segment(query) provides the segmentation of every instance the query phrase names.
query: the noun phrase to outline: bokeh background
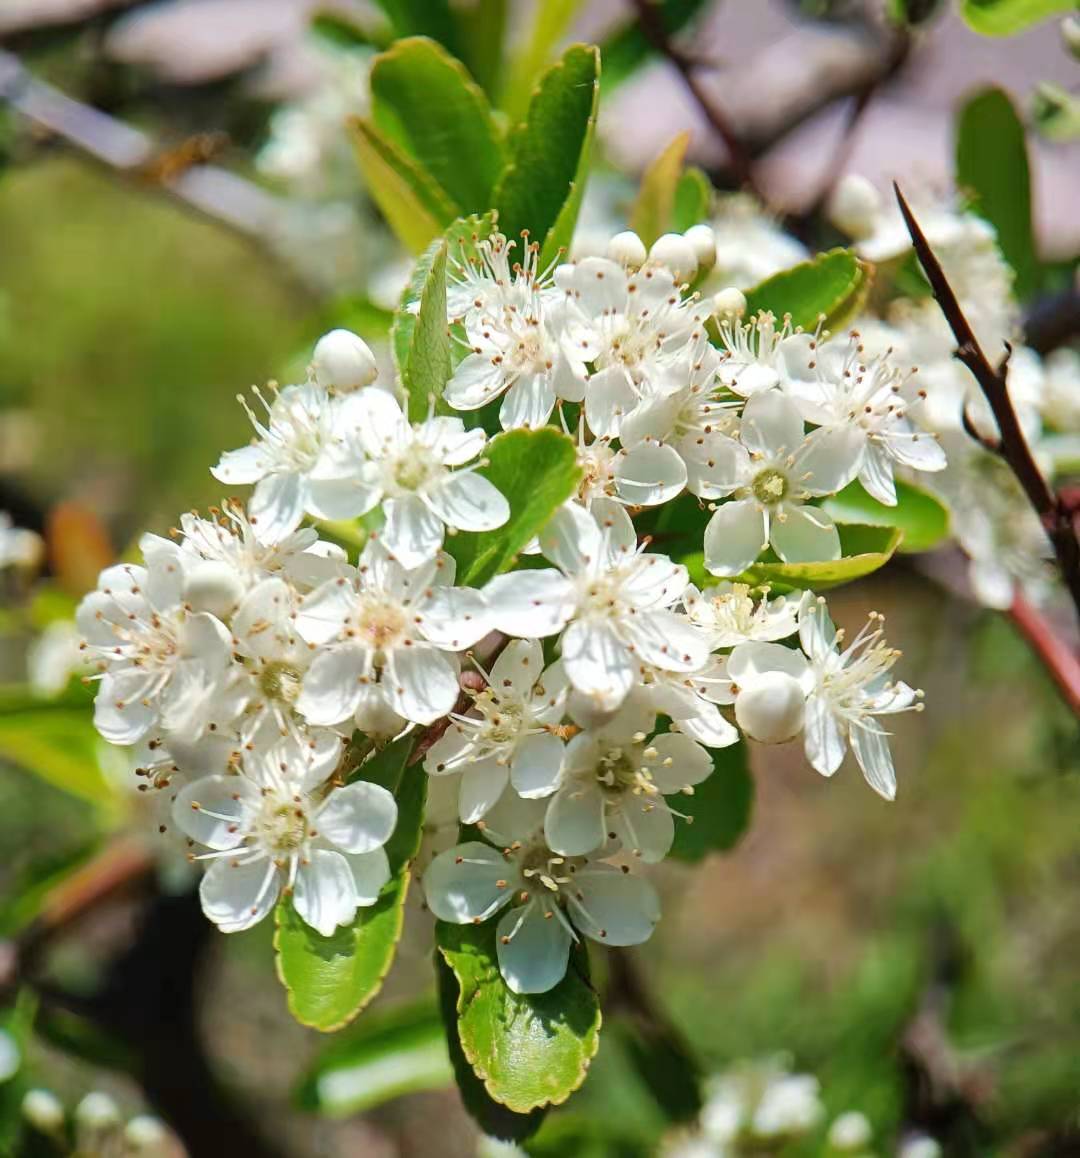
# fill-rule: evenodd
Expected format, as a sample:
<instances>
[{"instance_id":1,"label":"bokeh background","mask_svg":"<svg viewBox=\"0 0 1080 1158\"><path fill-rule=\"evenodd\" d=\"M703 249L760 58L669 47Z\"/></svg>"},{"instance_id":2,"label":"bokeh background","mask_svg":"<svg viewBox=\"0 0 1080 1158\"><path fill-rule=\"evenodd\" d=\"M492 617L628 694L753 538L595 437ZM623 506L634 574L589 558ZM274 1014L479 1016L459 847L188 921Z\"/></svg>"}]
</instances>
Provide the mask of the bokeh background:
<instances>
[{"instance_id":1,"label":"bokeh background","mask_svg":"<svg viewBox=\"0 0 1080 1158\"><path fill-rule=\"evenodd\" d=\"M302 373L309 344L333 323L384 336L403 260L364 194L340 122L362 105L367 52L312 32L313 5L299 0L6 0L0 7L0 508L48 539L55 595L26 620L17 578L6 577L0 678L24 679L30 638L144 528L165 533L179 511L221 501L206 464L247 436L237 391ZM660 934L636 955L638 971L708 1070L780 1052L819 1077L829 1110L862 1109L883 1139L914 1125L947 1140L945 1153L1080 1154L1080 752L1074 720L1008 620L981 609L909 559L834 597L840 623L880 610L905 648L905 679L926 689L927 710L898 724L899 800L890 806L868 792L851 766L830 782L808 770L797 751L756 750L753 824L732 853L660 875L666 915ZM757 174L775 210L799 215L840 168L939 186L949 182L954 110L966 92L992 80L1035 114L1038 84L1075 85L1077 72L1052 21L1008 41L980 38L945 9L900 45L871 4L727 0L698 5L692 52L713 64L706 81L757 144ZM141 926L156 886L141 878L51 941L40 965L56 1000L42 1003L49 1032L32 1047L34 1071L68 1101L104 1088L132 1114L147 1103L146 1084L125 1074L125 1050L96 1031L81 1007L115 982L118 959L151 974L187 935L201 1000L190 1010L216 1095L265 1140L268 1154L470 1155L477 1137L452 1088L408 1095L339 1121L312 1114L297 1086L326 1041L291 1021L273 969L269 927L227 938L187 924L180 877L173 925ZM39 737L58 737L84 777L77 793L56 785L62 774L31 774L36 740L0 721L0 935L18 929L27 898L67 864L108 845L116 862L138 857L139 807L114 792L73 706L34 719ZM724 182L726 155L670 67L639 50L621 77L614 68L601 102L604 169L593 181L589 210L597 224L625 210L635 173L681 128L692 129L691 154ZM577 1132L545 1153L616 1153L602 1122L654 1137L664 1120L621 1040L617 1016L586 1084L566 1114ZM1035 134L1032 149L1037 229L1044 256L1066 261L1080 250L1080 150ZM399 963L375 1009L431 991L429 920L414 898ZM611 0L569 5L565 37L626 46L631 6ZM77 102L51 130L10 110L23 67ZM166 187L194 159L239 178L207 193L216 213L201 213ZM123 170L92 155L123 125L154 143L145 160ZM163 997L128 990L127 1030ZM531 20L531 2L509 2L507 43ZM74 143L63 130L68 114L86 137ZM360 2L345 8L361 25L372 13ZM151 1019L141 1032L174 1040Z\"/></svg>"}]
</instances>

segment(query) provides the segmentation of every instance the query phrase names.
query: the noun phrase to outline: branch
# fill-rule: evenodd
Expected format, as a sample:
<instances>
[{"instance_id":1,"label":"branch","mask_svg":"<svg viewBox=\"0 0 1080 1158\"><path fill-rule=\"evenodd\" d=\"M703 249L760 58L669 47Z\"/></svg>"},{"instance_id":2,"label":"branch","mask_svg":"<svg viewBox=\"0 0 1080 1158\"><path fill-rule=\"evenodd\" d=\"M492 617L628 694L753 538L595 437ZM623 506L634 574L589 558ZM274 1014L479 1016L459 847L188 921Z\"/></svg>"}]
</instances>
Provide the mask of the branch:
<instances>
[{"instance_id":1,"label":"branch","mask_svg":"<svg viewBox=\"0 0 1080 1158\"><path fill-rule=\"evenodd\" d=\"M1013 472L1039 517L1052 545L1060 573L1080 617L1080 541L1077 536L1073 516L1057 498L1038 468L1023 433L1008 393L1006 375L1007 358L997 367L990 364L939 263L898 186L894 183L895 193L916 254L957 342L956 356L975 377L993 413L1000 434L1000 454Z\"/></svg>"},{"instance_id":2,"label":"branch","mask_svg":"<svg viewBox=\"0 0 1080 1158\"><path fill-rule=\"evenodd\" d=\"M672 41L665 27L661 11L654 0L633 0L641 31L656 51L674 66L708 122L725 144L734 176L741 187L752 193L763 203L765 199L754 177L748 149L723 110L700 83L697 72L700 62L685 52Z\"/></svg>"},{"instance_id":3,"label":"branch","mask_svg":"<svg viewBox=\"0 0 1080 1158\"><path fill-rule=\"evenodd\" d=\"M1073 712L1080 716L1080 658L1064 641L1042 614L1022 596L1016 595L1009 611L1010 618L1039 658L1054 681Z\"/></svg>"}]
</instances>

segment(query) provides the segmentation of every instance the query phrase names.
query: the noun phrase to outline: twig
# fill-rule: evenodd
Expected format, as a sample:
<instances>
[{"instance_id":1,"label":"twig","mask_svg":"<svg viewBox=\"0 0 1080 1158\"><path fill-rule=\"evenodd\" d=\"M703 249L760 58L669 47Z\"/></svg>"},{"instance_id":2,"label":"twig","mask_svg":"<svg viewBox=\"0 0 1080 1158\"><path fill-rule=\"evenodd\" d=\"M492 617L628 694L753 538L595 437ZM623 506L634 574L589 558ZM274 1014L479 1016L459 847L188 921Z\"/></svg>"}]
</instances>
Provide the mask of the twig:
<instances>
[{"instance_id":1,"label":"twig","mask_svg":"<svg viewBox=\"0 0 1080 1158\"><path fill-rule=\"evenodd\" d=\"M1042 614L1022 596L1016 595L1009 611L1010 618L1039 658L1058 687L1067 703L1076 714L1080 716L1080 658L1064 641Z\"/></svg>"},{"instance_id":2,"label":"twig","mask_svg":"<svg viewBox=\"0 0 1080 1158\"><path fill-rule=\"evenodd\" d=\"M733 173L739 185L764 202L764 197L754 177L749 152L725 113L701 84L697 72L700 61L685 52L672 41L664 25L662 13L653 0L632 0L642 32L656 51L675 67L706 119L725 144Z\"/></svg>"},{"instance_id":3,"label":"twig","mask_svg":"<svg viewBox=\"0 0 1080 1158\"><path fill-rule=\"evenodd\" d=\"M1077 536L1073 516L1057 498L1038 468L1024 435L1008 392L1005 371L1008 357L997 367L992 365L983 351L937 259L898 186L895 182L894 189L916 253L957 342L955 357L965 365L976 379L992 411L999 430L1001 456L1013 472L1039 517L1052 545L1060 572L1080 617L1080 540Z\"/></svg>"}]
</instances>

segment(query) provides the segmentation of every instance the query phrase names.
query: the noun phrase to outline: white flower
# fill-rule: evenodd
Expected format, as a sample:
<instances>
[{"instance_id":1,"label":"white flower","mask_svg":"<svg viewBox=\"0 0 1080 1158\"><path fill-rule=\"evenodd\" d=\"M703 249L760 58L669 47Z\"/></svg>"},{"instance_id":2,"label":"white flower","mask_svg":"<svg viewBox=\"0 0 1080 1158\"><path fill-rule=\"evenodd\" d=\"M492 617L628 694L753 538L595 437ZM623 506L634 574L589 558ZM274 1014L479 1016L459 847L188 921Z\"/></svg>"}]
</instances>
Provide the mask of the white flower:
<instances>
[{"instance_id":1,"label":"white flower","mask_svg":"<svg viewBox=\"0 0 1080 1158\"><path fill-rule=\"evenodd\" d=\"M385 547L405 568L415 567L435 557L443 543L445 528L475 532L493 530L509 519L509 506L504 496L472 467L464 467L483 451L486 440L482 429L466 431L460 418L432 417L421 423L410 423L396 400L384 391L365 390L342 399L342 426L348 430L348 439L328 454L324 469L337 477L346 503L350 502L349 493L365 495L361 514L381 503L387 520L379 535Z\"/></svg>"},{"instance_id":2,"label":"white flower","mask_svg":"<svg viewBox=\"0 0 1080 1158\"><path fill-rule=\"evenodd\" d=\"M707 633L711 648L724 648L751 641L776 641L794 634L798 627L798 614L806 596L768 598L768 587L760 588L760 598L755 602L750 585L725 581L700 591L691 583L683 595L683 604L690 621Z\"/></svg>"},{"instance_id":3,"label":"white flower","mask_svg":"<svg viewBox=\"0 0 1080 1158\"><path fill-rule=\"evenodd\" d=\"M597 730L586 729L567 743L561 783L548 804L544 827L547 843L555 851L572 856L594 852L613 839L648 863L660 862L670 849L674 836L674 817L664 796L689 790L712 772L712 761L707 752L687 736L671 732L646 739L654 723L654 713L639 703L626 706L608 722Z\"/></svg>"},{"instance_id":4,"label":"white flower","mask_svg":"<svg viewBox=\"0 0 1080 1158\"><path fill-rule=\"evenodd\" d=\"M182 573L175 563L157 561L146 567L123 564L102 571L98 589L84 597L75 620L87 646L87 653L97 664L102 674L95 702L95 725L104 738L115 744L133 744L157 727L197 739L210 720L230 667L230 634L223 624L209 613L190 613L181 602Z\"/></svg>"},{"instance_id":5,"label":"white flower","mask_svg":"<svg viewBox=\"0 0 1080 1158\"><path fill-rule=\"evenodd\" d=\"M514 261L517 242L495 233L474 243L452 259L447 270L447 311L449 320L463 323L469 329L491 314L501 315L506 310L526 310L539 299L541 308L557 301L561 296L550 279L550 271L537 270L538 246L529 243L523 235L521 261Z\"/></svg>"},{"instance_id":6,"label":"white flower","mask_svg":"<svg viewBox=\"0 0 1080 1158\"><path fill-rule=\"evenodd\" d=\"M748 642L736 646L728 657L720 662L711 680L703 680L702 694L717 703L734 705L736 720L746 736L763 743L781 743L793 738L803 729L806 697L813 685L806 658L799 652L772 642Z\"/></svg>"},{"instance_id":7,"label":"white flower","mask_svg":"<svg viewBox=\"0 0 1080 1158\"><path fill-rule=\"evenodd\" d=\"M267 411L264 423L240 396L258 438L246 447L224 453L211 474L226 485L256 484L248 506L251 522L260 541L276 544L295 532L305 512L320 518L337 519L359 516L374 505L369 490L361 486L338 457L327 456L340 446L343 432L341 409L346 399L333 397L316 384L285 386L269 405L257 389L255 394Z\"/></svg>"},{"instance_id":8,"label":"white flower","mask_svg":"<svg viewBox=\"0 0 1080 1158\"><path fill-rule=\"evenodd\" d=\"M915 470L933 472L946 468L945 452L934 435L912 424L909 415L912 406L900 393L908 380L885 353L867 359L859 332L852 332L846 344L838 340L823 340L805 335L791 341L785 352L792 373L783 386L805 420L825 428L856 431L863 443L857 478L878 502L891 506L897 504L893 470L896 462Z\"/></svg>"},{"instance_id":9,"label":"white flower","mask_svg":"<svg viewBox=\"0 0 1080 1158\"><path fill-rule=\"evenodd\" d=\"M484 921L503 911L496 929L499 968L510 989L518 993L544 992L556 986L565 974L571 944L579 932L606 945L636 945L648 939L659 917L659 903L653 888L641 878L608 863L557 855L547 846L538 823L543 810L534 802L509 798L503 816L491 816L484 835L500 847L478 841L458 845L437 856L425 872L423 882L428 905L437 918L460 925Z\"/></svg>"},{"instance_id":10,"label":"white flower","mask_svg":"<svg viewBox=\"0 0 1080 1158\"><path fill-rule=\"evenodd\" d=\"M425 758L425 770L433 776L460 773L459 813L462 823L473 823L482 818L500 798L509 782L521 797L538 798L552 794L558 782L563 759L563 741L550 729L560 723L564 713L567 687L565 676L558 662L544 670L541 644L533 640L514 640L509 642L493 665L485 688L474 696L473 707L463 715L456 715L446 733L432 745Z\"/></svg>"},{"instance_id":11,"label":"white flower","mask_svg":"<svg viewBox=\"0 0 1080 1158\"><path fill-rule=\"evenodd\" d=\"M738 441L719 434L712 443L713 466L703 497L734 495L734 500L719 506L704 531L705 568L714 575L735 576L751 565L765 545L771 545L784 563L837 559L840 555L839 535L830 516L820 508L803 505L811 497L835 493L852 480L860 466L862 437L851 427L818 430L804 438L803 422L794 404L778 391L768 390L751 396L744 408Z\"/></svg>"},{"instance_id":12,"label":"white flower","mask_svg":"<svg viewBox=\"0 0 1080 1158\"><path fill-rule=\"evenodd\" d=\"M859 1111L852 1110L842 1113L831 1124L828 1134L828 1141L831 1146L840 1151L849 1152L853 1151L862 1152L872 1141L872 1127L866 1116Z\"/></svg>"},{"instance_id":13,"label":"white flower","mask_svg":"<svg viewBox=\"0 0 1080 1158\"><path fill-rule=\"evenodd\" d=\"M453 587L453 562L444 554L414 570L407 570L389 556L381 542L373 540L364 548L355 578L331 580L301 600L295 623L298 634L319 650L305 677L296 708L317 726L337 724L382 705L409 721L426 725L451 711L459 695L459 652L481 638L490 628L483 596L475 590Z\"/></svg>"},{"instance_id":14,"label":"white flower","mask_svg":"<svg viewBox=\"0 0 1080 1158\"><path fill-rule=\"evenodd\" d=\"M1080 352L1069 348L1060 348L1047 355L1043 362L1044 375L1042 396L1040 406L1043 419L1050 427L1061 433L1070 433L1080 431Z\"/></svg>"},{"instance_id":15,"label":"white flower","mask_svg":"<svg viewBox=\"0 0 1080 1158\"><path fill-rule=\"evenodd\" d=\"M720 748L734 744L739 738L738 730L718 711L713 695L716 682L725 678L721 659L713 658L701 669L687 676L646 667L641 673L642 684L630 694L641 697L653 712L668 716L672 723L672 730L681 732L707 747ZM572 703L572 711L577 707Z\"/></svg>"},{"instance_id":16,"label":"white flower","mask_svg":"<svg viewBox=\"0 0 1080 1158\"><path fill-rule=\"evenodd\" d=\"M310 748L287 739L268 749L245 754L243 775L203 777L180 789L173 806L173 822L192 840L210 850L193 858L212 862L201 883L200 896L205 914L226 933L250 928L273 908L282 888L292 892L297 914L325 937L354 918L357 908L374 904L390 873L383 846L394 830L398 811L392 794L379 785L359 780L339 788L325 784L339 763L342 747L340 738L324 735Z\"/></svg>"},{"instance_id":17,"label":"white flower","mask_svg":"<svg viewBox=\"0 0 1080 1158\"><path fill-rule=\"evenodd\" d=\"M784 1074L776 1077L767 1084L753 1113L750 1123L751 1133L759 1138L798 1137L814 1129L824 1116L825 1108L820 1098L820 1084L812 1074Z\"/></svg>"},{"instance_id":18,"label":"white flower","mask_svg":"<svg viewBox=\"0 0 1080 1158\"><path fill-rule=\"evenodd\" d=\"M319 339L314 348L310 372L317 385L327 390L336 389L343 392L365 387L374 383L378 375L378 367L373 353L365 341L357 335L348 330L339 328L329 332Z\"/></svg>"},{"instance_id":19,"label":"white flower","mask_svg":"<svg viewBox=\"0 0 1080 1158\"><path fill-rule=\"evenodd\" d=\"M844 634L835 629L822 600L807 604L800 622L800 642L808 658L813 681L805 707L805 747L807 759L818 772L831 777L843 762L848 742L869 785L887 800L896 798L895 774L886 732L876 717L922 708L917 701L921 694L902 682L890 680L889 673L901 653L884 642L881 616L871 613L868 624L844 647Z\"/></svg>"},{"instance_id":20,"label":"white flower","mask_svg":"<svg viewBox=\"0 0 1080 1158\"><path fill-rule=\"evenodd\" d=\"M55 620L47 625L31 643L27 653L27 671L29 682L36 695L49 698L59 695L67 686L74 674L84 672L86 665L86 657L81 647L82 637L76 625L71 620Z\"/></svg>"},{"instance_id":21,"label":"white flower","mask_svg":"<svg viewBox=\"0 0 1080 1158\"><path fill-rule=\"evenodd\" d=\"M762 312L745 325L737 319L728 318L720 322L719 329L725 351L718 370L719 380L733 393L746 398L777 386L783 381L785 373L784 353L794 334L788 317L777 329L775 316L769 312Z\"/></svg>"},{"instance_id":22,"label":"white flower","mask_svg":"<svg viewBox=\"0 0 1080 1158\"><path fill-rule=\"evenodd\" d=\"M615 710L637 679L640 666L645 663L666 671L691 672L703 665L708 654L703 637L685 618L671 609L687 586L686 569L662 555L645 553L637 549L633 524L623 508L607 500L596 499L590 513L572 503L561 508L541 535L542 552L559 568L509 573L495 578L486 587L492 626L511 635L538 639L566 628L561 641L562 662L573 687L605 710Z\"/></svg>"},{"instance_id":23,"label":"white flower","mask_svg":"<svg viewBox=\"0 0 1080 1158\"><path fill-rule=\"evenodd\" d=\"M606 258L589 258L559 267L555 272L555 282L566 294L568 311L566 337L578 357L595 365L585 393L585 414L591 432L598 437L617 437L623 420L643 399L675 393L689 381L692 367L701 357L714 358L710 346L701 342L708 310L695 300L682 298L672 273L651 263L632 273Z\"/></svg>"}]
</instances>

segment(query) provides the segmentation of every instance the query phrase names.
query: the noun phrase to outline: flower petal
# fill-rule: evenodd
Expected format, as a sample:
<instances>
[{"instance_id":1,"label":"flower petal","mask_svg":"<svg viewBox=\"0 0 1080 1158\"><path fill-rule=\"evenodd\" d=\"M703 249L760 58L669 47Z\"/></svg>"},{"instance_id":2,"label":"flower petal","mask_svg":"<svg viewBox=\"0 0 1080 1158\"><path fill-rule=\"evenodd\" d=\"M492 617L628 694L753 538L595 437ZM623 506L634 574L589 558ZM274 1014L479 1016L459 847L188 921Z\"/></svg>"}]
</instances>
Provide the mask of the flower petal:
<instances>
[{"instance_id":1,"label":"flower petal","mask_svg":"<svg viewBox=\"0 0 1080 1158\"><path fill-rule=\"evenodd\" d=\"M592 375L588 383L585 399L585 415L590 430L597 438L618 437L623 416L630 413L638 402L637 394L629 375L623 367L618 365L605 368Z\"/></svg>"},{"instance_id":2,"label":"flower petal","mask_svg":"<svg viewBox=\"0 0 1080 1158\"><path fill-rule=\"evenodd\" d=\"M712 574L720 576L737 576L753 563L765 545L765 524L762 513L753 500L745 499L724 503L717 508L706 527L704 538L705 567Z\"/></svg>"},{"instance_id":3,"label":"flower petal","mask_svg":"<svg viewBox=\"0 0 1080 1158\"><path fill-rule=\"evenodd\" d=\"M617 460L615 473L616 487L621 498L635 506L655 506L673 499L684 489L687 479L687 469L682 459L673 447L650 442L637 445Z\"/></svg>"},{"instance_id":4,"label":"flower petal","mask_svg":"<svg viewBox=\"0 0 1080 1158\"><path fill-rule=\"evenodd\" d=\"M602 847L606 839L603 796L597 786L566 786L552 796L545 815L544 826L545 838L551 850L567 855L583 855Z\"/></svg>"},{"instance_id":5,"label":"flower petal","mask_svg":"<svg viewBox=\"0 0 1080 1158\"><path fill-rule=\"evenodd\" d=\"M784 505L771 524L770 542L780 559L787 563L802 563L838 559L841 554L839 535L831 516L819 508L790 504Z\"/></svg>"},{"instance_id":6,"label":"flower petal","mask_svg":"<svg viewBox=\"0 0 1080 1158\"><path fill-rule=\"evenodd\" d=\"M357 854L370 852L384 845L393 832L397 821L397 806L393 795L381 785L364 781L356 781L332 791L318 812L315 821L319 834L343 852Z\"/></svg>"},{"instance_id":7,"label":"flower petal","mask_svg":"<svg viewBox=\"0 0 1080 1158\"><path fill-rule=\"evenodd\" d=\"M508 986L515 993L542 993L552 989L565 975L571 941L569 932L553 910L554 900L536 898L526 906L513 909L502 917L498 924L496 945L500 971Z\"/></svg>"},{"instance_id":8,"label":"flower petal","mask_svg":"<svg viewBox=\"0 0 1080 1158\"><path fill-rule=\"evenodd\" d=\"M423 874L423 886L428 906L436 918L458 924L465 924L486 919L512 900L512 888L506 883L513 870L502 853L485 843L468 842L445 851L434 858Z\"/></svg>"},{"instance_id":9,"label":"flower petal","mask_svg":"<svg viewBox=\"0 0 1080 1158\"><path fill-rule=\"evenodd\" d=\"M488 603L491 627L507 634L521 637L540 638L555 634L562 629L574 612L576 603L573 586L557 569L547 569L508 573L495 577L483 589Z\"/></svg>"},{"instance_id":10,"label":"flower petal","mask_svg":"<svg viewBox=\"0 0 1080 1158\"><path fill-rule=\"evenodd\" d=\"M495 757L489 757L469 765L463 770L459 790L459 818L463 824L474 824L488 813L500 799L508 783L509 773L507 765L498 763Z\"/></svg>"},{"instance_id":11,"label":"flower petal","mask_svg":"<svg viewBox=\"0 0 1080 1158\"><path fill-rule=\"evenodd\" d=\"M890 801L895 799L897 786L894 767L887 734L872 725L866 726L853 726L849 733L852 749L867 782L879 795Z\"/></svg>"},{"instance_id":12,"label":"flower petal","mask_svg":"<svg viewBox=\"0 0 1080 1158\"><path fill-rule=\"evenodd\" d=\"M814 694L807 699L804 721L805 753L808 761L821 775L832 776L842 764L846 750L846 744L837 721L830 709L827 701L822 695Z\"/></svg>"},{"instance_id":13,"label":"flower petal","mask_svg":"<svg viewBox=\"0 0 1080 1158\"><path fill-rule=\"evenodd\" d=\"M275 474L263 478L256 486L248 505L249 518L258 540L266 544L280 543L298 527L303 516L305 495L299 474Z\"/></svg>"},{"instance_id":14,"label":"flower petal","mask_svg":"<svg viewBox=\"0 0 1080 1158\"><path fill-rule=\"evenodd\" d=\"M674 839L674 822L672 814L662 796L637 796L632 793L624 793L617 808L610 812L610 824L612 830L625 848L637 855L647 863L658 863L668 854Z\"/></svg>"},{"instance_id":15,"label":"flower petal","mask_svg":"<svg viewBox=\"0 0 1080 1158\"><path fill-rule=\"evenodd\" d=\"M410 647L399 648L387 657L384 673L384 684L391 706L400 716L419 724L428 724L451 711L458 697L459 691L458 679L459 667L457 659L431 646L417 643Z\"/></svg>"},{"instance_id":16,"label":"flower petal","mask_svg":"<svg viewBox=\"0 0 1080 1158\"><path fill-rule=\"evenodd\" d=\"M669 733L654 737L649 746L657 750L658 756L648 764L654 782L661 793L668 794L678 792L686 787L698 785L713 772L713 762L707 751L687 736L676 733Z\"/></svg>"},{"instance_id":17,"label":"flower petal","mask_svg":"<svg viewBox=\"0 0 1080 1158\"><path fill-rule=\"evenodd\" d=\"M342 722L353 715L362 697L362 680L370 678L371 655L363 648L348 645L319 653L305 674L301 691L296 703L296 709L314 725L331 726Z\"/></svg>"},{"instance_id":18,"label":"flower petal","mask_svg":"<svg viewBox=\"0 0 1080 1158\"><path fill-rule=\"evenodd\" d=\"M587 936L608 945L623 946L640 944L649 938L660 916L659 898L651 885L641 877L607 864L592 864L580 870L575 877L575 893L569 896L568 903L574 925Z\"/></svg>"},{"instance_id":19,"label":"flower petal","mask_svg":"<svg viewBox=\"0 0 1080 1158\"><path fill-rule=\"evenodd\" d=\"M565 746L558 737L547 732L525 737L516 745L511 761L511 781L516 792L524 798L545 798L555 791L559 782Z\"/></svg>"},{"instance_id":20,"label":"flower petal","mask_svg":"<svg viewBox=\"0 0 1080 1158\"><path fill-rule=\"evenodd\" d=\"M819 428L810 434L795 452L791 472L792 477L801 479L805 492L815 496L833 494L840 490L856 477L863 463L867 442L865 434L856 426L846 424L839 426Z\"/></svg>"},{"instance_id":21,"label":"flower petal","mask_svg":"<svg viewBox=\"0 0 1080 1158\"><path fill-rule=\"evenodd\" d=\"M276 904L279 892L278 871L271 861L264 858L248 864L239 864L228 858L222 858L213 863L200 882L200 898L204 914L224 932L229 933L246 930L262 920Z\"/></svg>"},{"instance_id":22,"label":"flower petal","mask_svg":"<svg viewBox=\"0 0 1080 1158\"><path fill-rule=\"evenodd\" d=\"M760 454L769 458L795 453L803 442L804 423L796 405L779 390L764 390L749 397L743 410L740 431L740 440L751 454Z\"/></svg>"},{"instance_id":23,"label":"flower petal","mask_svg":"<svg viewBox=\"0 0 1080 1158\"><path fill-rule=\"evenodd\" d=\"M605 621L578 620L570 624L562 638L562 660L567 675L574 688L583 694L599 701L603 707L614 708L623 700L633 684L639 665L612 625Z\"/></svg>"},{"instance_id":24,"label":"flower petal","mask_svg":"<svg viewBox=\"0 0 1080 1158\"><path fill-rule=\"evenodd\" d=\"M471 471L462 471L444 476L443 481L426 494L426 502L438 518L448 526L464 531L480 532L491 530L503 525L509 519L510 509L507 500L490 481Z\"/></svg>"},{"instance_id":25,"label":"flower petal","mask_svg":"<svg viewBox=\"0 0 1080 1158\"><path fill-rule=\"evenodd\" d=\"M418 495L413 494L386 500L384 507L386 522L379 536L382 543L391 556L407 569L412 569L435 557L442 545L444 536L443 523Z\"/></svg>"},{"instance_id":26,"label":"flower petal","mask_svg":"<svg viewBox=\"0 0 1080 1158\"><path fill-rule=\"evenodd\" d=\"M391 877L389 863L384 849L380 847L367 853L346 855L345 857L353 877L358 906L367 907L376 903L383 888Z\"/></svg>"},{"instance_id":27,"label":"flower petal","mask_svg":"<svg viewBox=\"0 0 1080 1158\"><path fill-rule=\"evenodd\" d=\"M296 876L293 898L294 907L300 918L324 937L330 936L338 926L349 924L355 917L358 900L353 872L345 856L338 852L320 849L310 851L308 863L301 863Z\"/></svg>"}]
</instances>

